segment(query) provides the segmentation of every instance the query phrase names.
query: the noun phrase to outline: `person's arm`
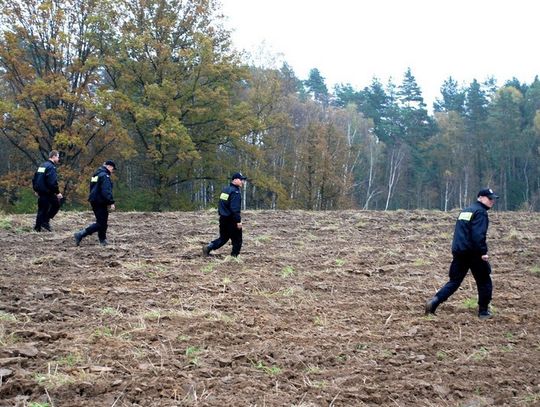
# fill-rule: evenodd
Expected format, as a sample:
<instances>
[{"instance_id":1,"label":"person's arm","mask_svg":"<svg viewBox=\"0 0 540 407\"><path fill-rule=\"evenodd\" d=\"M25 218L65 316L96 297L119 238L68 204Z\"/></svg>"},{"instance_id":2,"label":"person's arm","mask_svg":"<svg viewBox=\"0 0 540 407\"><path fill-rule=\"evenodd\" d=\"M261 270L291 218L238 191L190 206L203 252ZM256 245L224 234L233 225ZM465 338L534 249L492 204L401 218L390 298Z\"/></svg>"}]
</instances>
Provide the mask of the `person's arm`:
<instances>
[{"instance_id":1,"label":"person's arm","mask_svg":"<svg viewBox=\"0 0 540 407\"><path fill-rule=\"evenodd\" d=\"M487 213L482 212L478 212L473 215L471 222L471 241L473 245L473 249L478 252L483 256L487 256L488 248L486 240L488 226L488 218Z\"/></svg>"},{"instance_id":2,"label":"person's arm","mask_svg":"<svg viewBox=\"0 0 540 407\"><path fill-rule=\"evenodd\" d=\"M102 183L101 188L102 196L104 199L107 205L114 205L115 202L113 197L112 190L112 183L109 176L104 175L103 177L102 175Z\"/></svg>"},{"instance_id":3,"label":"person's arm","mask_svg":"<svg viewBox=\"0 0 540 407\"><path fill-rule=\"evenodd\" d=\"M45 180L48 190L53 193L56 195L60 194L56 169L54 165L50 165L50 169L46 172L45 176Z\"/></svg>"},{"instance_id":4,"label":"person's arm","mask_svg":"<svg viewBox=\"0 0 540 407\"><path fill-rule=\"evenodd\" d=\"M234 219L237 224L241 224L241 194L238 192L234 192L236 193L231 193L230 202L230 209L232 213Z\"/></svg>"}]
</instances>

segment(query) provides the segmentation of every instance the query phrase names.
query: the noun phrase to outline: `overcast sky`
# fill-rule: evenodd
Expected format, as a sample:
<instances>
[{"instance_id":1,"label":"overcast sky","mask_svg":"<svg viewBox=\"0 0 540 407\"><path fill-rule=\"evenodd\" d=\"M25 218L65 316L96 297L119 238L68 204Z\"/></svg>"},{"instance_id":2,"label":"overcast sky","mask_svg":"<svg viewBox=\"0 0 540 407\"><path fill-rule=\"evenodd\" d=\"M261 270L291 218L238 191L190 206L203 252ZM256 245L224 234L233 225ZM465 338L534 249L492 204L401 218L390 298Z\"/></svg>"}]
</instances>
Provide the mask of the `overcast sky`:
<instances>
[{"instance_id":1,"label":"overcast sky","mask_svg":"<svg viewBox=\"0 0 540 407\"><path fill-rule=\"evenodd\" d=\"M490 76L496 77L499 86L512 77L529 84L540 71L540 45L538 27L540 4L538 0L325 0L221 0L224 14L228 17L226 26L234 31L232 35L236 47L256 54L262 45L272 55L280 55L294 70L298 78L307 79L310 69L318 68L330 89L337 83L351 83L356 90L368 86L375 75L385 84L391 76L395 84L401 84L405 70L410 67L430 108L435 97L439 97L442 82L450 76L466 87L475 78L481 82Z\"/></svg>"}]
</instances>

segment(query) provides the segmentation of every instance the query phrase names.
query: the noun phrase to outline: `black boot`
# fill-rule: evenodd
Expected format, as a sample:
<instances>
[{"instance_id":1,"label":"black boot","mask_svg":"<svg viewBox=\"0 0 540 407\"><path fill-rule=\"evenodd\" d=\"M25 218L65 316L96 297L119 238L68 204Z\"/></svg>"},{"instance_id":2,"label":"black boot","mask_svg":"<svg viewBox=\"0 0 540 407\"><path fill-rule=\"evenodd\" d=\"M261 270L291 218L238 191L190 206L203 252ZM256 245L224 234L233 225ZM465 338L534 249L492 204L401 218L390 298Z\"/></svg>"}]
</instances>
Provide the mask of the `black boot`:
<instances>
[{"instance_id":1,"label":"black boot","mask_svg":"<svg viewBox=\"0 0 540 407\"><path fill-rule=\"evenodd\" d=\"M74 238L76 246L79 246L82 240L87 234L85 229L82 230L74 234Z\"/></svg>"},{"instance_id":2,"label":"black boot","mask_svg":"<svg viewBox=\"0 0 540 407\"><path fill-rule=\"evenodd\" d=\"M483 310L479 310L478 316L481 320L490 319L494 316L493 315L489 310L490 309L485 309Z\"/></svg>"},{"instance_id":3,"label":"black boot","mask_svg":"<svg viewBox=\"0 0 540 407\"><path fill-rule=\"evenodd\" d=\"M437 308L439 304L439 300L436 295L434 297L428 300L427 301L425 305L425 315L429 315L430 314L435 315L436 308Z\"/></svg>"}]
</instances>

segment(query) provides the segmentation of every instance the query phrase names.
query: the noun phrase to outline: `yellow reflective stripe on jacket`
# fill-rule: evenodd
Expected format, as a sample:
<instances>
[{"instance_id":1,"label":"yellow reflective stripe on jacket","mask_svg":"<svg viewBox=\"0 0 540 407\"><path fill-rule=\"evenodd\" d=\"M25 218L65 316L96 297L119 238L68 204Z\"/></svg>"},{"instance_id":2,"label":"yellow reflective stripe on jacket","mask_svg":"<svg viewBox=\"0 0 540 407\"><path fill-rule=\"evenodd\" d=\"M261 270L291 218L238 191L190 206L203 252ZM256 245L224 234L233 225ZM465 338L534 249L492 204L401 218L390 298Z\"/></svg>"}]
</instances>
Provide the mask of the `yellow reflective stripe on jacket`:
<instances>
[{"instance_id":1,"label":"yellow reflective stripe on jacket","mask_svg":"<svg viewBox=\"0 0 540 407\"><path fill-rule=\"evenodd\" d=\"M229 198L229 194L223 192L222 194L221 192L220 199L223 200L228 200Z\"/></svg>"},{"instance_id":2,"label":"yellow reflective stripe on jacket","mask_svg":"<svg viewBox=\"0 0 540 407\"><path fill-rule=\"evenodd\" d=\"M461 212L458 218L458 220L470 221L472 217L473 213L474 212Z\"/></svg>"},{"instance_id":3,"label":"yellow reflective stripe on jacket","mask_svg":"<svg viewBox=\"0 0 540 407\"><path fill-rule=\"evenodd\" d=\"M94 176L91 178L91 182L98 182L98 176Z\"/></svg>"},{"instance_id":4,"label":"yellow reflective stripe on jacket","mask_svg":"<svg viewBox=\"0 0 540 407\"><path fill-rule=\"evenodd\" d=\"M39 167L37 171L39 173L45 173L46 171L46 167Z\"/></svg>"}]
</instances>

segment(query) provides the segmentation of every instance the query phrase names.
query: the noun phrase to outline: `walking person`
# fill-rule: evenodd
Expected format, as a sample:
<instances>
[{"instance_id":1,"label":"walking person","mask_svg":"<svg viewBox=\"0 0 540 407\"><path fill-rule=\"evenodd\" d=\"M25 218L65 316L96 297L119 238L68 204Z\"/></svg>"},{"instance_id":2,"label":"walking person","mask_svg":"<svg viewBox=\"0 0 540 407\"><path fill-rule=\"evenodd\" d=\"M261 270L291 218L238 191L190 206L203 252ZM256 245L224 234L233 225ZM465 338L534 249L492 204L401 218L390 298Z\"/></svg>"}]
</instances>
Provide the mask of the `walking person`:
<instances>
[{"instance_id":1,"label":"walking person","mask_svg":"<svg viewBox=\"0 0 540 407\"><path fill-rule=\"evenodd\" d=\"M113 184L110 177L117 168L113 160L107 160L93 175L90 182L90 191L88 200L90 201L96 220L94 223L74 234L75 244L79 246L83 238L97 232L100 246L108 246L107 235L109 211L115 210L115 203L112 192L113 188Z\"/></svg>"},{"instance_id":2,"label":"walking person","mask_svg":"<svg viewBox=\"0 0 540 407\"><path fill-rule=\"evenodd\" d=\"M61 201L63 197L59 190L56 166L59 163L60 157L58 150L52 150L49 154L48 160L41 164L36 171L32 180L32 185L34 190L38 196L37 206L38 206L34 230L39 233L43 230L52 231L50 224L50 220L57 214L60 208Z\"/></svg>"},{"instance_id":3,"label":"walking person","mask_svg":"<svg viewBox=\"0 0 540 407\"><path fill-rule=\"evenodd\" d=\"M425 311L426 315L435 313L438 306L445 301L459 288L470 268L476 283L478 292L478 315L480 319L487 319L492 317L489 307L492 297L491 267L488 261L488 247L486 241L486 236L489 224L488 212L493 206L499 197L490 188L480 190L477 195L477 201L461 211L456 222L452 246L453 259L449 271L449 281L430 299L425 303Z\"/></svg>"},{"instance_id":4,"label":"walking person","mask_svg":"<svg viewBox=\"0 0 540 407\"><path fill-rule=\"evenodd\" d=\"M246 177L242 173L238 172L232 175L230 185L224 188L221 193L218 206L219 218L219 237L207 245L203 245L203 256L208 256L211 251L218 249L227 243L230 238L232 245L231 256L236 257L239 255L242 245L242 234L241 207L242 201L240 188L245 184Z\"/></svg>"}]
</instances>

